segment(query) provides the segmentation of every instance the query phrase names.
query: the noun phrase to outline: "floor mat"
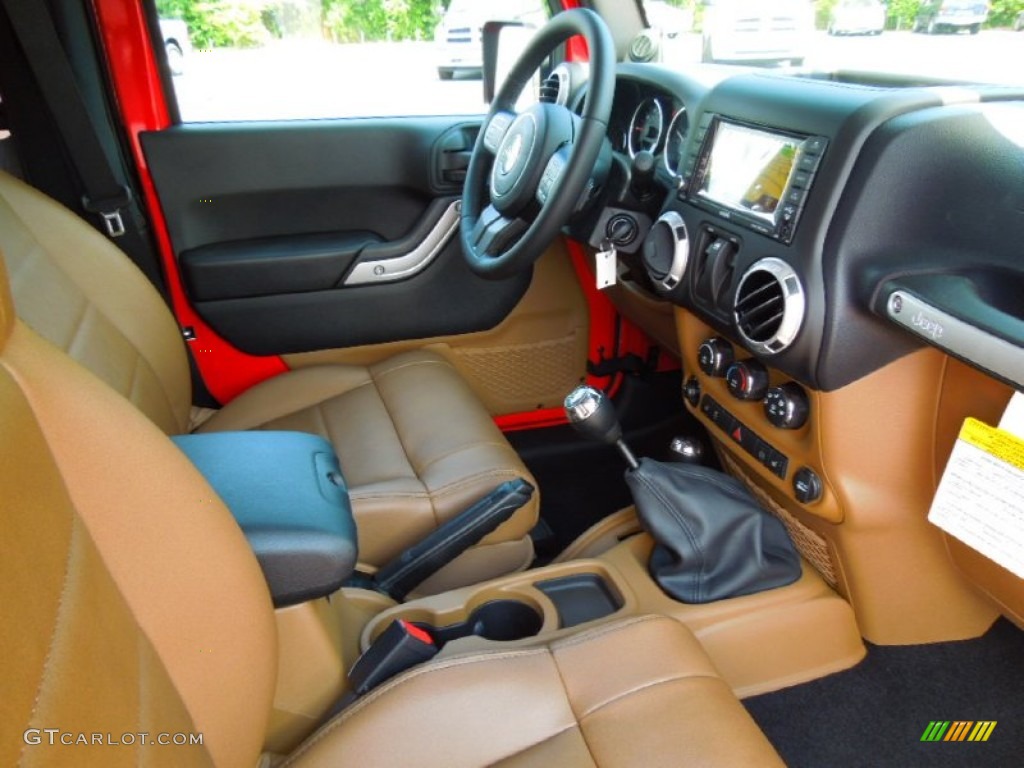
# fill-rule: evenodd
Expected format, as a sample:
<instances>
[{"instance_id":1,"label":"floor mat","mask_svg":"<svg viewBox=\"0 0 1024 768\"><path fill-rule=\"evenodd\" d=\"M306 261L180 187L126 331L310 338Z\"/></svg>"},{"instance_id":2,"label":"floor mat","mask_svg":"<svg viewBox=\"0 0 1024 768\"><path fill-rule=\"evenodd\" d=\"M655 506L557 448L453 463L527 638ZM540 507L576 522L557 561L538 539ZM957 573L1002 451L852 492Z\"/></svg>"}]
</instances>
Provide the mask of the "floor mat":
<instances>
[{"instance_id":1,"label":"floor mat","mask_svg":"<svg viewBox=\"0 0 1024 768\"><path fill-rule=\"evenodd\" d=\"M1024 632L1001 619L981 639L905 647L868 646L868 656L858 667L801 686L745 700L744 704L791 768L855 768L859 766L913 768L982 768L1024 765ZM931 721L997 721L987 742L920 741Z\"/></svg>"}]
</instances>

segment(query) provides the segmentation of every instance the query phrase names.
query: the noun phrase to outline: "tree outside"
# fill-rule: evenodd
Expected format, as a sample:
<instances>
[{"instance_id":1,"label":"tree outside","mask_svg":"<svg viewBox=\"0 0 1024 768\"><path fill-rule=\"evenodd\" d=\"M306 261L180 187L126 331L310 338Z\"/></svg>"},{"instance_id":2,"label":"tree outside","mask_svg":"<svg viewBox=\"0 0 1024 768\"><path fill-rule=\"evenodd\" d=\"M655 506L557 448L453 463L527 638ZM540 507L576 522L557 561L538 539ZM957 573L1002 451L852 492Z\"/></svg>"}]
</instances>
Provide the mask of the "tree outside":
<instances>
[{"instance_id":1,"label":"tree outside","mask_svg":"<svg viewBox=\"0 0 1024 768\"><path fill-rule=\"evenodd\" d=\"M161 18L179 18L186 22L194 46L201 48L224 47L255 47L279 37L320 37L337 42L400 40L430 40L443 10L444 3L437 0L155 0Z\"/></svg>"},{"instance_id":2,"label":"tree outside","mask_svg":"<svg viewBox=\"0 0 1024 768\"><path fill-rule=\"evenodd\" d=\"M193 45L199 48L260 46L275 38L288 37L321 38L335 42L430 40L449 0L155 0L160 17L183 19L188 26ZM888 27L895 29L910 29L923 0L888 0ZM987 27L1010 27L1020 12L1024 11L1024 0L992 0ZM814 0L816 26L822 30L827 26L830 14L838 0ZM665 0L668 4L693 11L698 32L704 4L701 0Z\"/></svg>"}]
</instances>

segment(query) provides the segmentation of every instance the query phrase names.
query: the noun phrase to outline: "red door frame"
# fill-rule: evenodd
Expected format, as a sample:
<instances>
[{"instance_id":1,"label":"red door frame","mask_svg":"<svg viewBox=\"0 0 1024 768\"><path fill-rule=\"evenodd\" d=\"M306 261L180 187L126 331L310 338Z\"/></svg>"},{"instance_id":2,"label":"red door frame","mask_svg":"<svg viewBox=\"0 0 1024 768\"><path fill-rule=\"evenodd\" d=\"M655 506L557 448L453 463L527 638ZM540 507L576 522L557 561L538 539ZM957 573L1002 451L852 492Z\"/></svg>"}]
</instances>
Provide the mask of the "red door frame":
<instances>
[{"instance_id":1,"label":"red door frame","mask_svg":"<svg viewBox=\"0 0 1024 768\"><path fill-rule=\"evenodd\" d=\"M227 402L254 384L288 370L279 356L259 357L242 352L221 337L201 319L186 297L164 216L139 138L140 132L163 130L172 124L142 4L139 0L92 0L123 125L127 132L164 270L173 310L181 327L191 329L190 349L208 390L221 403Z\"/></svg>"}]
</instances>

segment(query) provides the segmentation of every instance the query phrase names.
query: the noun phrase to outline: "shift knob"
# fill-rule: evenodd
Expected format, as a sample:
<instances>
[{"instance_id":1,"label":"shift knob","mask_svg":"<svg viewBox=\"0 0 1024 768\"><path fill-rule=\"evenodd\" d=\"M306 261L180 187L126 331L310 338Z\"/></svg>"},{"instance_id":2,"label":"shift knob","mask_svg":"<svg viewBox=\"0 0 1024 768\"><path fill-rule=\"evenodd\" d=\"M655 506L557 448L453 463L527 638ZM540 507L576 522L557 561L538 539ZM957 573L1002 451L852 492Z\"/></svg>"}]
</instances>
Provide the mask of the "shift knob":
<instances>
[{"instance_id":1,"label":"shift knob","mask_svg":"<svg viewBox=\"0 0 1024 768\"><path fill-rule=\"evenodd\" d=\"M584 436L599 442L614 444L623 436L614 407L602 391L588 385L579 385L565 398L564 405L569 422Z\"/></svg>"},{"instance_id":2,"label":"shift knob","mask_svg":"<svg viewBox=\"0 0 1024 768\"><path fill-rule=\"evenodd\" d=\"M613 405L603 392L588 385L579 385L565 398L564 405L568 420L580 434L595 441L615 445L623 455L630 467L634 468L638 466L637 461L622 439L622 430Z\"/></svg>"}]
</instances>

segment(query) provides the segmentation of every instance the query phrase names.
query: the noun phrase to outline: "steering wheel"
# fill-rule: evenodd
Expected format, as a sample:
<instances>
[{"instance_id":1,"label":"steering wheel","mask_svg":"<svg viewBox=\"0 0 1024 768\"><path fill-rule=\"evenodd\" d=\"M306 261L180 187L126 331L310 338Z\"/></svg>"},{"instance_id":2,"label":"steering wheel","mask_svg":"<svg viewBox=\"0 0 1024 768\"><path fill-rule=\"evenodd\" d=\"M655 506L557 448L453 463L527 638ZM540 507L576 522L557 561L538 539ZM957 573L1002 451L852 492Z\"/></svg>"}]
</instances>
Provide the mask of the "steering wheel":
<instances>
[{"instance_id":1,"label":"steering wheel","mask_svg":"<svg viewBox=\"0 0 1024 768\"><path fill-rule=\"evenodd\" d=\"M472 271L485 278L502 279L529 268L544 251L577 208L588 188L606 134L614 93L616 48L604 20L588 9L574 9L557 14L532 39L496 95L475 143L464 184L460 236L463 252ZM590 77L582 117L558 104L538 103L518 114L513 108L533 73L556 47L577 34L587 41L590 61Z\"/></svg>"}]
</instances>

